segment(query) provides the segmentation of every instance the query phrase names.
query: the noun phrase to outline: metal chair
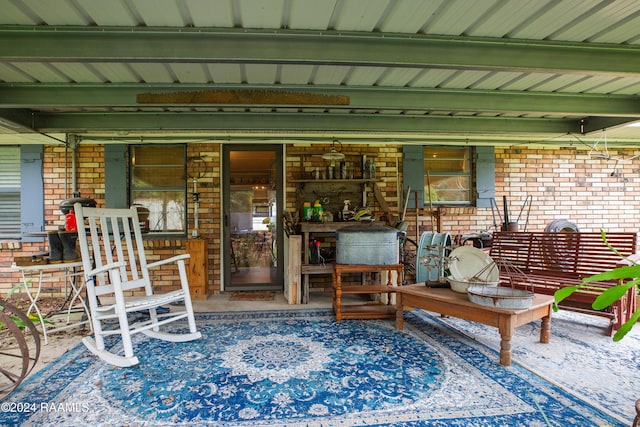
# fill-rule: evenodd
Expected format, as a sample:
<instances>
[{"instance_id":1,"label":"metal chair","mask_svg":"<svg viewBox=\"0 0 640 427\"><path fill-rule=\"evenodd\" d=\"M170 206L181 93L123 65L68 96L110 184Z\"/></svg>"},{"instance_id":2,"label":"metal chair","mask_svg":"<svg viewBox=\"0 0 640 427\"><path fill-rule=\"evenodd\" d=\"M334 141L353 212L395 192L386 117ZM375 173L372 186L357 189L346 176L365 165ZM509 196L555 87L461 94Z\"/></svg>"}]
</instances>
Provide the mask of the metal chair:
<instances>
[{"instance_id":1,"label":"metal chair","mask_svg":"<svg viewBox=\"0 0 640 427\"><path fill-rule=\"evenodd\" d=\"M94 337L85 337L82 342L94 354L106 362L121 367L126 367L138 364L139 360L134 354L131 335L141 332L151 337L172 342L183 342L198 339L201 335L196 328L186 272L185 261L190 255L184 254L147 264L136 206L126 209L97 208L85 207L78 203L74 205L84 272ZM151 270L169 263L176 263L181 285L179 289L164 293L155 293L153 289ZM105 348L105 336L120 335L124 349L124 357ZM187 324L170 332L161 331L160 327L186 318ZM183 305L185 309L176 309L175 305ZM169 310L164 306L172 304Z\"/></svg>"}]
</instances>

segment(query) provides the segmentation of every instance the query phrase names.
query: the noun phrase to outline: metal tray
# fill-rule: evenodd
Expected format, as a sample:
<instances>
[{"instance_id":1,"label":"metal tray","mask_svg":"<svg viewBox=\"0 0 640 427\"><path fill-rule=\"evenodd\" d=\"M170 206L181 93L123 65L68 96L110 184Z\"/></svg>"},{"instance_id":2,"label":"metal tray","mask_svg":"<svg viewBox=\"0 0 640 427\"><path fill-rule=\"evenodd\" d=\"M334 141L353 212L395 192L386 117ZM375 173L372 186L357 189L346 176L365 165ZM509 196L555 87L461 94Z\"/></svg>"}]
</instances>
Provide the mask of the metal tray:
<instances>
[{"instance_id":1,"label":"metal tray","mask_svg":"<svg viewBox=\"0 0 640 427\"><path fill-rule=\"evenodd\" d=\"M467 291L469 301L483 306L507 309L524 309L529 308L532 304L534 296L533 292L505 287L470 286Z\"/></svg>"}]
</instances>

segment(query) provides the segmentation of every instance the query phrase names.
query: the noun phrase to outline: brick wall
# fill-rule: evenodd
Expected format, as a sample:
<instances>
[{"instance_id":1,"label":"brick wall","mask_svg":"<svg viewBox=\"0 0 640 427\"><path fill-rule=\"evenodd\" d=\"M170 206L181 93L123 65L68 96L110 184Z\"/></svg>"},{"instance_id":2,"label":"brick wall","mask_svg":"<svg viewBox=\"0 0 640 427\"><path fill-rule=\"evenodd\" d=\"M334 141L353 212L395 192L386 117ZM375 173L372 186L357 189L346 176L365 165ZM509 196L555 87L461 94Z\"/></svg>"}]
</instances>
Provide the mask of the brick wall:
<instances>
[{"instance_id":1,"label":"brick wall","mask_svg":"<svg viewBox=\"0 0 640 427\"><path fill-rule=\"evenodd\" d=\"M199 219L201 237L208 239L208 246L210 273L208 277L209 285L212 291L220 289L220 266L221 240L219 236L220 222L219 218L220 206L220 144L199 144L188 146L188 157L202 156L207 159L206 166L202 171L205 175L199 179L198 190L200 196ZM43 171L45 200L44 205L46 231L52 231L64 226L64 217L59 208L59 203L72 196L72 158L71 150L65 150L65 146L48 146L44 148ZM104 173L104 149L103 145L80 144L76 151L76 183L82 197L95 199L98 207L103 207L105 196ZM33 243L14 241L0 242L0 294L4 295L21 280L19 274L9 269L15 257L30 255L36 253L48 252L48 245L46 241ZM145 245L149 262L185 252L184 237L175 239L147 239ZM180 282L175 266L164 266L159 270L156 285L167 289L176 288ZM190 228L193 223L194 206L191 197L188 197L189 220ZM46 296L55 296L60 294L61 290L52 288L46 292ZM188 188L189 196L194 191L191 179Z\"/></svg>"},{"instance_id":2,"label":"brick wall","mask_svg":"<svg viewBox=\"0 0 640 427\"><path fill-rule=\"evenodd\" d=\"M520 214L519 227L531 231L539 231L554 220L565 219L575 223L581 231L637 231L640 208L640 159L619 162L613 175L615 161L589 156L590 146L558 148L496 147L496 198L499 214L503 211L502 196L507 196L511 220L515 220ZM214 143L188 145L188 156L205 158L205 175L198 180L200 237L208 239L209 275L210 290L219 291L221 270L221 145ZM360 144L345 144L343 149L354 166L354 177L362 177L360 155L375 156L379 189L394 215L398 214L398 191L402 192L402 147L397 144L372 145ZM59 203L72 195L71 153L62 146L46 146L44 154L45 209L45 229L54 230L65 223L59 208ZM286 211L294 212L302 207L297 184L290 181L311 178L316 167L325 167L327 162L317 155L330 150L330 145L293 144L286 148ZM96 199L99 207L104 204L103 146L79 144L77 151L77 184L82 196ZM492 229L494 221L491 208L444 208L439 210L439 232L446 232L456 236ZM22 243L18 241L0 242L0 293L4 294L20 281L18 275L9 269L14 257L48 250L46 243ZM147 241L151 259L184 252L184 239L162 240ZM412 237L432 229L432 221L426 210L420 209L416 218L415 208L409 205L406 218L409 224L408 235ZM608 155L625 159L640 153L632 149L610 149ZM174 287L178 278L171 272L163 272L162 286ZM192 197L188 197L189 225L193 224L194 207ZM380 213L379 202L372 202L377 217ZM370 188L366 200L376 200ZM526 200L531 200L531 208L522 209ZM192 193L192 181L187 192ZM438 223L434 217L433 226Z\"/></svg>"},{"instance_id":3,"label":"brick wall","mask_svg":"<svg viewBox=\"0 0 640 427\"><path fill-rule=\"evenodd\" d=\"M577 225L581 231L638 231L637 213L640 207L640 159L619 162L614 172L615 161L609 161L589 156L590 148L583 146L554 149L496 149L497 196L508 195L513 213L517 213L529 195L532 200L532 204L528 230L533 231L544 230L545 226L555 219L567 219ZM638 150L610 150L609 155L625 159L640 153Z\"/></svg>"},{"instance_id":4,"label":"brick wall","mask_svg":"<svg viewBox=\"0 0 640 427\"><path fill-rule=\"evenodd\" d=\"M529 149L520 147L497 147L495 151L496 159L496 222L500 225L500 216L504 212L503 196L506 196L510 222L518 220L519 230L544 231L545 227L555 220L567 220L577 226L580 231L616 231L637 232L639 228L637 214L640 210L640 159L620 161L614 171L615 162L590 156L590 147L542 148ZM450 233L454 236L494 229L494 216L490 208L443 208L440 215L441 227L437 231ZM609 155L623 159L627 159L640 153L637 149L609 149ZM431 222L427 212L421 212L422 220L418 222L421 232L431 230ZM411 236L415 229L415 209L410 209Z\"/></svg>"},{"instance_id":5,"label":"brick wall","mask_svg":"<svg viewBox=\"0 0 640 427\"><path fill-rule=\"evenodd\" d=\"M207 240L208 260L209 271L208 276L209 289L212 293L221 291L221 259L222 255L221 218L221 160L221 144L205 143L207 144L188 144L187 157L199 157L204 160L201 164L193 163L189 169L190 181L188 187L188 193L193 193L193 177L198 178L197 189L199 196L198 218L199 226L199 236ZM194 222L194 205L192 197L188 197L189 236L192 235L192 226Z\"/></svg>"}]
</instances>

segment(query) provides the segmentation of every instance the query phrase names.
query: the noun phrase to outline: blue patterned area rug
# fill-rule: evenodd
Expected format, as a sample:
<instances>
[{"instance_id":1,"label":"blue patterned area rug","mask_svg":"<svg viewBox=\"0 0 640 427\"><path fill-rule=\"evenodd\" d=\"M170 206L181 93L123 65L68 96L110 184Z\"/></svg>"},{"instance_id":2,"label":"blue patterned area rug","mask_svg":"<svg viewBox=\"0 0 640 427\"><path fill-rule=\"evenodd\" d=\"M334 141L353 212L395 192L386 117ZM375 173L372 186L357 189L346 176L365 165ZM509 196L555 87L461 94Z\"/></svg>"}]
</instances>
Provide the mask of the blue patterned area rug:
<instances>
[{"instance_id":1,"label":"blue patterned area rug","mask_svg":"<svg viewBox=\"0 0 640 427\"><path fill-rule=\"evenodd\" d=\"M517 328L512 339L512 362L528 369L599 407L630 426L636 414L635 401L640 398L640 325L636 325L621 341L615 342L606 333L609 320L603 317L560 310L552 315L550 344L545 345L538 342L540 322L534 322ZM499 348L499 335L495 333L495 328L450 317L439 319L443 322L482 344L494 348Z\"/></svg>"},{"instance_id":2,"label":"blue patterned area rug","mask_svg":"<svg viewBox=\"0 0 640 427\"><path fill-rule=\"evenodd\" d=\"M498 364L498 352L457 332L437 318L420 311L406 313L405 331L397 332L393 321L336 321L330 310L207 313L197 315L204 338L192 343L168 343L139 336L134 343L141 364L133 368L114 368L94 358L80 345L23 383L3 404L2 422L6 425L123 425L146 426L174 425L213 426L544 426L619 426L624 425L605 412L518 366L504 367Z\"/></svg>"}]
</instances>

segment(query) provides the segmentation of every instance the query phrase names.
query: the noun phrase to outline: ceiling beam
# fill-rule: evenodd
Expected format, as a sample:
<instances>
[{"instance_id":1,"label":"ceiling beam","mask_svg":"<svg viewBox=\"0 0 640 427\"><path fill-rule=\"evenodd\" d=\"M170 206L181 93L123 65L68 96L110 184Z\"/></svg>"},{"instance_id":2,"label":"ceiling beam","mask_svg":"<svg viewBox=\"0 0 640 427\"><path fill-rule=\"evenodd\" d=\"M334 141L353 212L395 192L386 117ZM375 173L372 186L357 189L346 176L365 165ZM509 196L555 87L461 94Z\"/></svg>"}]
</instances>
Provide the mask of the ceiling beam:
<instances>
[{"instance_id":1,"label":"ceiling beam","mask_svg":"<svg viewBox=\"0 0 640 427\"><path fill-rule=\"evenodd\" d=\"M629 120L628 118L620 117L588 117L580 121L580 125L582 133L587 134L598 132L600 132L604 130L617 128L621 126L626 126L634 122L636 120Z\"/></svg>"},{"instance_id":2,"label":"ceiling beam","mask_svg":"<svg viewBox=\"0 0 640 427\"><path fill-rule=\"evenodd\" d=\"M315 131L330 132L334 131L365 132L433 133L435 132L505 134L513 133L526 134L545 134L558 135L575 131L576 122L558 119L512 118L494 117L403 115L357 114L341 114L335 115L304 113L255 113L251 112L229 113L182 113L178 112L156 113L124 112L122 113L36 113L34 117L35 128L41 132L67 132L124 131L189 131L200 130L259 131Z\"/></svg>"},{"instance_id":3,"label":"ceiling beam","mask_svg":"<svg viewBox=\"0 0 640 427\"><path fill-rule=\"evenodd\" d=\"M0 86L0 106L7 108L30 108L34 109L53 108L136 108L169 106L200 107L229 107L230 104L201 103L143 104L137 102L136 97L142 93L165 94L194 92L219 91L266 91L285 94L291 92L302 94L348 97L349 101L346 105L326 105L327 108L362 109L375 110L477 112L523 114L534 114L574 116L604 116L640 118L640 98L636 96L531 92L524 94L512 91L464 90L411 88L391 88L377 87L355 88L330 86L316 87L303 86L221 85L191 85L103 84L14 84L10 86ZM287 107L281 104L262 104L264 106ZM238 104L231 105L251 107L259 104Z\"/></svg>"},{"instance_id":4,"label":"ceiling beam","mask_svg":"<svg viewBox=\"0 0 640 427\"><path fill-rule=\"evenodd\" d=\"M32 112L26 109L0 109L0 128L6 129L15 132L33 131L32 124L33 115Z\"/></svg>"},{"instance_id":5,"label":"ceiling beam","mask_svg":"<svg viewBox=\"0 0 640 427\"><path fill-rule=\"evenodd\" d=\"M35 27L3 27L0 31L0 58L7 62L63 61L70 62L214 62L279 63L388 66L392 67L447 68L554 73L558 72L591 75L640 76L640 45L611 45L481 38L425 36L282 30L274 31L179 29L127 28Z\"/></svg>"}]
</instances>

